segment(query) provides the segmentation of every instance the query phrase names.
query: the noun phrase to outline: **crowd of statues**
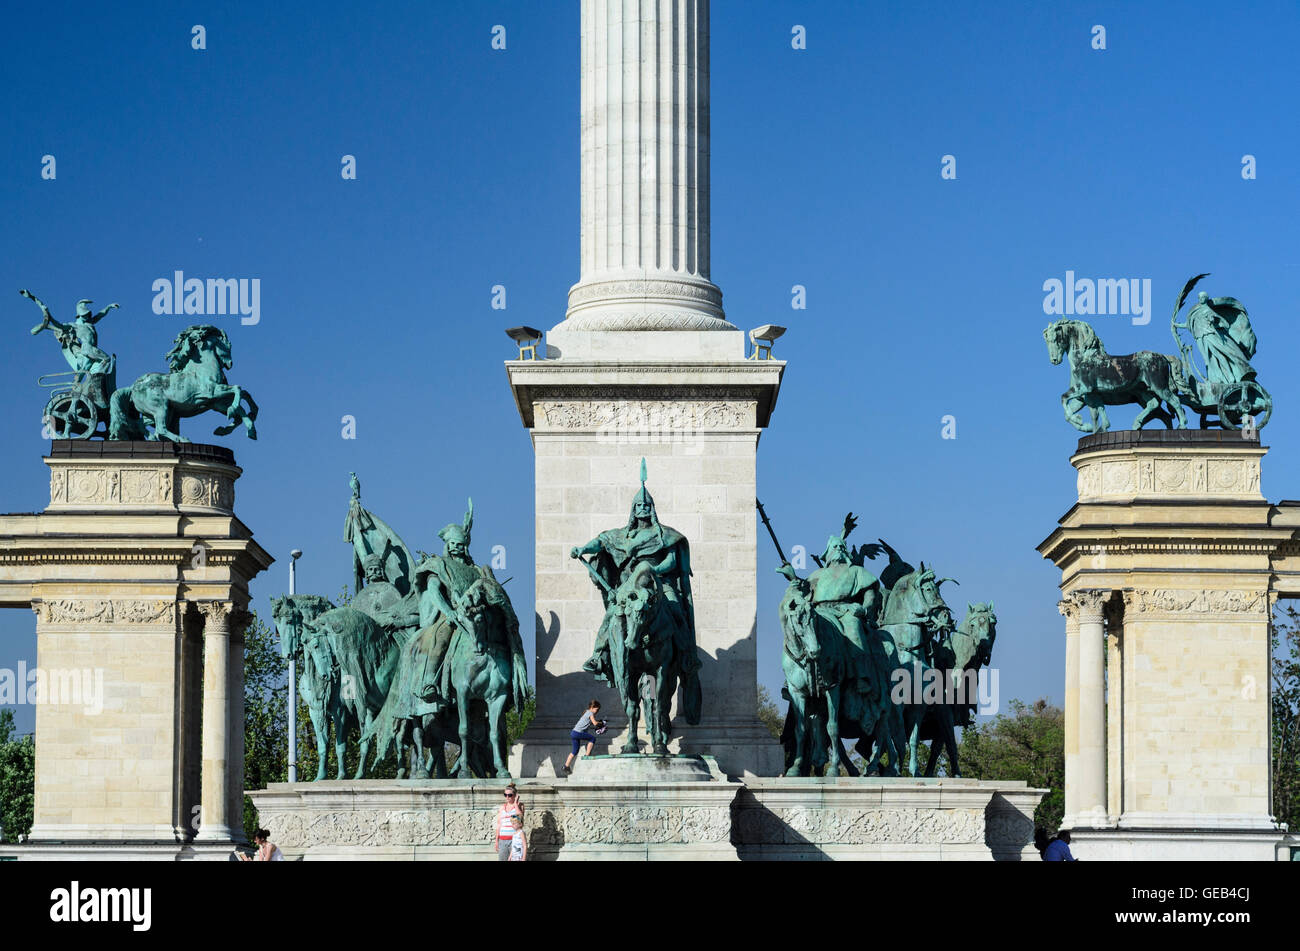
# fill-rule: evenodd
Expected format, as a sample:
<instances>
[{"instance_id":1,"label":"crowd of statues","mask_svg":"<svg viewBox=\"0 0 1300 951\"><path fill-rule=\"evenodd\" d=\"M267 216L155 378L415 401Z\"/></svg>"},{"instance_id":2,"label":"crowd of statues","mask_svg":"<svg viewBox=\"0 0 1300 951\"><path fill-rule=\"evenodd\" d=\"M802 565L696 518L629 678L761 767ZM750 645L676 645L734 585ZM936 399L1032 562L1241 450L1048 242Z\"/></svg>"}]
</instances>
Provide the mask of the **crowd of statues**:
<instances>
[{"instance_id":1,"label":"crowd of statues","mask_svg":"<svg viewBox=\"0 0 1300 951\"><path fill-rule=\"evenodd\" d=\"M246 390L228 382L224 372L232 367L231 342L223 329L212 325L194 325L179 332L167 357L168 373L147 373L127 387L116 387L116 357L100 348L96 325L120 305L113 303L97 313L91 309L92 300L79 300L74 317L66 323L56 320L47 305L25 288L18 293L38 305L43 319L30 331L34 336L51 330L70 370L43 374L36 382L51 391L41 418L50 438L132 440L190 442L179 432L179 420L215 410L226 416L228 422L214 429L214 435L226 435L242 425L250 439L256 439L257 405Z\"/></svg>"},{"instance_id":2,"label":"crowd of statues","mask_svg":"<svg viewBox=\"0 0 1300 951\"><path fill-rule=\"evenodd\" d=\"M1187 281L1177 298L1171 321L1171 331L1180 353L1176 356L1147 351L1126 355L1110 355L1091 325L1068 317L1055 321L1042 331L1053 365L1068 360L1071 384L1061 398L1065 417L1077 430L1087 433L1108 431L1110 425L1106 407L1130 404L1141 406L1132 429L1141 429L1150 419L1162 420L1168 427L1186 428L1185 406L1200 414L1200 428L1217 425L1225 429L1257 430L1267 424L1273 408L1271 395L1260 385L1252 363L1258 343L1248 313L1240 301L1231 297L1210 297L1202 291L1183 321L1178 318L1196 283L1209 274L1200 274ZM1192 359L1193 343L1201 358L1204 370ZM1181 330L1191 335L1192 345L1179 335ZM1092 418L1083 418L1085 408Z\"/></svg>"},{"instance_id":3,"label":"crowd of statues","mask_svg":"<svg viewBox=\"0 0 1300 951\"><path fill-rule=\"evenodd\" d=\"M453 773L458 777L508 777L506 712L522 708L528 690L526 664L517 617L507 594L489 566L476 564L470 553L473 523L472 499L462 522L448 524L439 533L444 552L418 561L393 529L360 503L360 482L353 473L343 539L351 543L356 593L345 606L336 606L320 595L294 595L273 599L272 611L284 656L302 658L299 687L315 733L318 761L317 780L325 778L327 745L332 727L339 779L344 778L348 737L360 733L359 778L395 748L399 766L398 778L448 777L444 746L449 742L461 748Z\"/></svg>"},{"instance_id":4,"label":"crowd of statues","mask_svg":"<svg viewBox=\"0 0 1300 951\"><path fill-rule=\"evenodd\" d=\"M948 775L961 775L954 727L972 725L978 698L976 686L979 669L989 664L997 630L993 604L969 604L966 618L958 626L939 589L945 581L923 562L915 568L883 541L850 548L847 540L857 521L850 513L840 533L830 536L814 571L802 579L783 553L761 504L758 508L782 559L779 570L789 583L779 608L783 642L784 695L790 700L782 737L788 776L835 775L841 768L851 776L861 773L848 754L844 741L853 741L869 772L897 776L904 765L912 776L919 772L919 744L931 741L925 775L934 775L942 752L948 753ZM877 577L864 564L886 553L889 563Z\"/></svg>"}]
</instances>

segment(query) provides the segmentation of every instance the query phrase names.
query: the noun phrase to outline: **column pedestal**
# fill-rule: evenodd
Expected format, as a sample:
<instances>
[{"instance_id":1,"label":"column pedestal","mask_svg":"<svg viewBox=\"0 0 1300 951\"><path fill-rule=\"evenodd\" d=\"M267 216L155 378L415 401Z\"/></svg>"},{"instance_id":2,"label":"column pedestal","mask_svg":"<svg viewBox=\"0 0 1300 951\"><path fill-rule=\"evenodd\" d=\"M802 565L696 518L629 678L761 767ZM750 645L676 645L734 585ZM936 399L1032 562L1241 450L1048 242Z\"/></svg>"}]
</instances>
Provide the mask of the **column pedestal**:
<instances>
[{"instance_id":1,"label":"column pedestal","mask_svg":"<svg viewBox=\"0 0 1300 951\"><path fill-rule=\"evenodd\" d=\"M603 602L587 571L569 552L605 530L626 525L644 457L659 520L685 535L690 544L696 637L702 663L703 719L697 728L675 721L672 752L713 755L724 773L735 777L778 774L783 759L779 744L758 720L756 659L757 589L756 449L761 431L767 424L785 364L778 361L745 361L737 353L732 361L698 364L572 363L563 360L510 362L507 369L523 421L530 431L536 455L536 632L537 716L511 755L511 772L523 777L560 775L570 747L569 732L591 699L598 699L620 729L625 724L620 699L581 667L591 653L603 613ZM622 739L610 732L596 752L622 747Z\"/></svg>"}]
</instances>

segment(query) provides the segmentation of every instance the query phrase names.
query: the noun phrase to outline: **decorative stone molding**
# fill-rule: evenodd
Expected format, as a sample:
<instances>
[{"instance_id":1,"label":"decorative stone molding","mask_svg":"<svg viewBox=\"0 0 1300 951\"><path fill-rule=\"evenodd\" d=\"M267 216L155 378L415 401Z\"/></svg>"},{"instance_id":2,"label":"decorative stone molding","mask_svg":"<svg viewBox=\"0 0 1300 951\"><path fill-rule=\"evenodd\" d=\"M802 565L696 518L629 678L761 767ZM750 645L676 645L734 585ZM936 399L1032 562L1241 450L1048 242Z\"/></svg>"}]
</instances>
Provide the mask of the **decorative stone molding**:
<instances>
[{"instance_id":1,"label":"decorative stone molding","mask_svg":"<svg viewBox=\"0 0 1300 951\"><path fill-rule=\"evenodd\" d=\"M111 602L113 616L115 621L140 624L155 623L175 623L177 602L162 600L126 600Z\"/></svg>"},{"instance_id":2,"label":"decorative stone molding","mask_svg":"<svg viewBox=\"0 0 1300 951\"><path fill-rule=\"evenodd\" d=\"M1078 461L1077 490L1080 501L1119 497L1146 496L1167 497L1191 496L1212 497L1216 496L1257 497L1260 491L1260 463L1257 455L1224 454L1198 457L1149 455L1130 458L1083 460Z\"/></svg>"},{"instance_id":3,"label":"decorative stone molding","mask_svg":"<svg viewBox=\"0 0 1300 951\"><path fill-rule=\"evenodd\" d=\"M32 607L41 622L49 624L79 623L111 623L113 619L112 602L105 599L58 599L33 601Z\"/></svg>"},{"instance_id":4,"label":"decorative stone molding","mask_svg":"<svg viewBox=\"0 0 1300 951\"><path fill-rule=\"evenodd\" d=\"M1254 614L1266 614L1268 610L1268 591L1224 590L1137 589L1126 593L1126 605L1131 613L1152 616L1163 616L1187 614L1239 616Z\"/></svg>"},{"instance_id":5,"label":"decorative stone molding","mask_svg":"<svg viewBox=\"0 0 1300 951\"><path fill-rule=\"evenodd\" d=\"M423 810L260 811L261 821L281 848L294 851L312 846L349 846L491 845L494 826L494 809L435 808ZM626 807L594 807L527 810L525 826L532 847L571 844L620 844L725 843L731 833L731 815L728 807L693 807L638 805Z\"/></svg>"},{"instance_id":6,"label":"decorative stone molding","mask_svg":"<svg viewBox=\"0 0 1300 951\"><path fill-rule=\"evenodd\" d=\"M581 305L613 298L644 299L649 298L688 300L720 308L722 303L722 291L711 282L655 279L639 280L592 281L574 285L568 294L569 307L574 308Z\"/></svg>"},{"instance_id":7,"label":"decorative stone molding","mask_svg":"<svg viewBox=\"0 0 1300 951\"><path fill-rule=\"evenodd\" d=\"M910 808L849 809L796 806L774 809L761 807L738 810L734 841L739 845L811 844L816 845L906 844L942 844L983 843L986 837L984 809L932 809Z\"/></svg>"},{"instance_id":8,"label":"decorative stone molding","mask_svg":"<svg viewBox=\"0 0 1300 951\"><path fill-rule=\"evenodd\" d=\"M33 601L32 607L41 622L51 624L119 623L124 624L174 624L176 616L176 602L162 599L99 599L58 599Z\"/></svg>"},{"instance_id":9,"label":"decorative stone molding","mask_svg":"<svg viewBox=\"0 0 1300 951\"><path fill-rule=\"evenodd\" d=\"M545 400L534 402L536 418L546 423L538 429L594 430L628 432L642 432L668 430L720 430L750 428L755 426L756 402L752 400L692 401L621 400L597 402L581 400Z\"/></svg>"},{"instance_id":10,"label":"decorative stone molding","mask_svg":"<svg viewBox=\"0 0 1300 951\"><path fill-rule=\"evenodd\" d=\"M199 464L176 462L154 464L128 463L111 459L77 458L66 460L60 458L51 460L50 487L50 505L54 508L80 508L113 506L170 507L178 504L214 508L227 512L233 510L235 475L229 466L213 467L211 463Z\"/></svg>"},{"instance_id":11,"label":"decorative stone molding","mask_svg":"<svg viewBox=\"0 0 1300 951\"><path fill-rule=\"evenodd\" d=\"M207 506L222 509L232 509L234 504L233 480L214 474L197 474L183 473L181 477L181 487L180 496L177 500L178 504Z\"/></svg>"},{"instance_id":12,"label":"decorative stone molding","mask_svg":"<svg viewBox=\"0 0 1300 951\"><path fill-rule=\"evenodd\" d=\"M1104 607L1110 596L1110 592L1106 590L1090 589L1081 589L1067 593L1064 598L1073 604L1078 612L1078 617L1081 623L1098 622L1103 620Z\"/></svg>"},{"instance_id":13,"label":"decorative stone molding","mask_svg":"<svg viewBox=\"0 0 1300 951\"><path fill-rule=\"evenodd\" d=\"M236 612L235 604L230 601L203 601L195 603L197 609L204 618L205 622L205 634L227 633L231 631Z\"/></svg>"}]
</instances>

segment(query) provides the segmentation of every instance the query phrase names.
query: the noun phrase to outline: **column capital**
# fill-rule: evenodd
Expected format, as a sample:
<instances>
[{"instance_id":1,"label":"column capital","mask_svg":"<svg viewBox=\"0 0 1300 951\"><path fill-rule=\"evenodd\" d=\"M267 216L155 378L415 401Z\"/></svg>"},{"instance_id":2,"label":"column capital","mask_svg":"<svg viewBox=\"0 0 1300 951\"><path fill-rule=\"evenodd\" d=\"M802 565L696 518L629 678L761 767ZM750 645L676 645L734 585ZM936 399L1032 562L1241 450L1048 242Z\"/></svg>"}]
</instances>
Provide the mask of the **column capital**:
<instances>
[{"instance_id":1,"label":"column capital","mask_svg":"<svg viewBox=\"0 0 1300 951\"><path fill-rule=\"evenodd\" d=\"M1077 589L1065 594L1061 602L1058 602L1058 610L1069 618L1077 617L1081 623L1097 623L1103 620L1104 607L1112 592L1102 589Z\"/></svg>"},{"instance_id":2,"label":"column capital","mask_svg":"<svg viewBox=\"0 0 1300 951\"><path fill-rule=\"evenodd\" d=\"M233 600L195 601L195 606L205 619L205 634L229 634L243 631L251 622L252 616L243 605Z\"/></svg>"}]
</instances>

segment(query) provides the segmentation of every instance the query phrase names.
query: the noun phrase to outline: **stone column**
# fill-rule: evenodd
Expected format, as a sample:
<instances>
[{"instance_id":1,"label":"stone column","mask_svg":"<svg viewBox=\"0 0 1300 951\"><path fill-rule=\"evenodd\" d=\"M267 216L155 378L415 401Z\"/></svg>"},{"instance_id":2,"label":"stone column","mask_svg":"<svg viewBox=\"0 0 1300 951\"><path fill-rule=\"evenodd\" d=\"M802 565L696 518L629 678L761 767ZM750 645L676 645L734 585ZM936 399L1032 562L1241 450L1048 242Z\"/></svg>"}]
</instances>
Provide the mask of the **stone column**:
<instances>
[{"instance_id":1,"label":"stone column","mask_svg":"<svg viewBox=\"0 0 1300 951\"><path fill-rule=\"evenodd\" d=\"M721 291L710 281L709 146L709 0L581 0L581 266L579 282L571 288L566 319L556 331L733 330L723 316Z\"/></svg>"},{"instance_id":2,"label":"stone column","mask_svg":"<svg viewBox=\"0 0 1300 951\"><path fill-rule=\"evenodd\" d=\"M1112 601L1108 603L1106 622L1106 683L1107 801L1108 823L1111 827L1117 824L1123 810L1124 769L1123 730L1124 673L1123 638L1124 613L1131 600L1131 593L1125 592L1122 601Z\"/></svg>"},{"instance_id":3,"label":"stone column","mask_svg":"<svg viewBox=\"0 0 1300 951\"><path fill-rule=\"evenodd\" d=\"M1079 614L1077 604L1068 596L1058 602L1058 610L1066 618L1066 645L1064 706L1065 732L1064 743L1065 777L1063 828L1073 826L1078 810L1079 787L1071 781L1079 775L1079 724L1078 709L1079 659Z\"/></svg>"},{"instance_id":4,"label":"stone column","mask_svg":"<svg viewBox=\"0 0 1300 951\"><path fill-rule=\"evenodd\" d=\"M244 842L248 831L243 828L244 791L243 787L245 743L244 730L244 669L243 656L245 632L252 620L251 613L237 606L229 619L229 661L227 671L227 757L226 786L228 823L232 831L232 838L237 842Z\"/></svg>"},{"instance_id":5,"label":"stone column","mask_svg":"<svg viewBox=\"0 0 1300 951\"><path fill-rule=\"evenodd\" d=\"M1110 592L1099 590L1075 591L1072 596L1079 608L1078 661L1078 744L1077 773L1073 780L1078 786L1076 823L1083 825L1096 826L1104 824L1107 813L1106 780L1105 639L1104 608Z\"/></svg>"},{"instance_id":6,"label":"stone column","mask_svg":"<svg viewBox=\"0 0 1300 951\"><path fill-rule=\"evenodd\" d=\"M229 791L230 787L231 755L229 711L231 699L231 623L234 606L232 602L214 601L197 603L205 620L203 637L204 649L202 737L201 821L196 841L229 841L234 839L239 820L231 815Z\"/></svg>"}]
</instances>

